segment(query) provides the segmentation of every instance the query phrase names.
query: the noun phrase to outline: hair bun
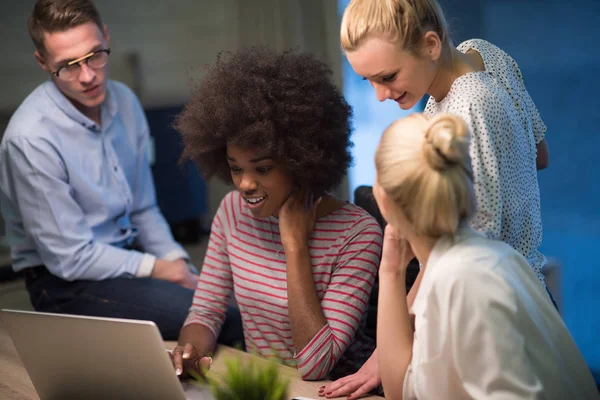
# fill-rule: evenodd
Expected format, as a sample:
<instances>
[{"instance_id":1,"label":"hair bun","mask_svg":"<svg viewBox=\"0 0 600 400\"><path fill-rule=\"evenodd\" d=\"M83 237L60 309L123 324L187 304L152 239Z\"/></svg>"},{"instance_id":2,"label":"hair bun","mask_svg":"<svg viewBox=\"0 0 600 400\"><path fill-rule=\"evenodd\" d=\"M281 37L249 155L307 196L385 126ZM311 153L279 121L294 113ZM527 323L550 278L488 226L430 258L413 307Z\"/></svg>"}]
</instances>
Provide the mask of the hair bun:
<instances>
[{"instance_id":1,"label":"hair bun","mask_svg":"<svg viewBox=\"0 0 600 400\"><path fill-rule=\"evenodd\" d=\"M469 136L468 128L464 120L459 117L448 114L439 114L431 119L425 133L425 140L423 146L424 155L427 162L434 169L440 171L459 165L464 165L468 156Z\"/></svg>"}]
</instances>

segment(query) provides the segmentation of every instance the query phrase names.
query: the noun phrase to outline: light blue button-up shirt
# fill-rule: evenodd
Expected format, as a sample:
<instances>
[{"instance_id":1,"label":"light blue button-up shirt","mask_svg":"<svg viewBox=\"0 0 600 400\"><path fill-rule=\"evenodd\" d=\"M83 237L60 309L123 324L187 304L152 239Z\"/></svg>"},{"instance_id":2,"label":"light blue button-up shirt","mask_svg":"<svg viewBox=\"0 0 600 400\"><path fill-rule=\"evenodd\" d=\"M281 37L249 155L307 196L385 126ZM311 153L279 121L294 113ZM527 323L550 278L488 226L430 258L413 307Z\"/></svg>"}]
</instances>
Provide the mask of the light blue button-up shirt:
<instances>
[{"instance_id":1,"label":"light blue button-up shirt","mask_svg":"<svg viewBox=\"0 0 600 400\"><path fill-rule=\"evenodd\" d=\"M44 265L54 274L66 280L101 280L123 275L150 276L157 257L169 260L188 257L180 245L175 242L165 220L157 206L153 182L147 156L149 128L141 106L132 91L121 83L109 81L105 101L101 107L101 126L84 115L60 92L52 81L47 81L34 90L25 100L12 117L0 145L0 199L13 261L13 268L17 271L33 266ZM147 253L123 249L135 239Z\"/></svg>"}]
</instances>

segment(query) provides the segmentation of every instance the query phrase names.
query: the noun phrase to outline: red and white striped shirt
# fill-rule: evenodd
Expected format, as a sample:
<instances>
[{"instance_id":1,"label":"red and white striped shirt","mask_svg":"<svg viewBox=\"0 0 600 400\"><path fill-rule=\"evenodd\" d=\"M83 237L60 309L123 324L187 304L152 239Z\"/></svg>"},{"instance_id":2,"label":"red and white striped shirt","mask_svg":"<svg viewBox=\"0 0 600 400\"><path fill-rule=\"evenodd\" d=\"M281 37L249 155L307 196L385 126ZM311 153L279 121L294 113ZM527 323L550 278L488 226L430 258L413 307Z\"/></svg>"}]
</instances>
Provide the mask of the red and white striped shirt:
<instances>
[{"instance_id":1,"label":"red and white striped shirt","mask_svg":"<svg viewBox=\"0 0 600 400\"><path fill-rule=\"evenodd\" d=\"M381 229L375 219L362 209L350 203L327 215L317 219L309 244L315 286L327 323L302 350L295 355L288 311L287 287L285 253L280 239L278 218L255 218L247 208L239 192L233 191L224 198L213 221L209 245L190 312L185 324L199 323L207 327L218 337L224 318L229 296L233 292L241 312L246 348L266 358L276 357L282 363L297 367L304 380L325 379L340 360L361 358L363 363L373 351L373 343L367 343L363 334L356 334L366 310L371 290L375 280L380 258L382 239Z\"/></svg>"}]
</instances>

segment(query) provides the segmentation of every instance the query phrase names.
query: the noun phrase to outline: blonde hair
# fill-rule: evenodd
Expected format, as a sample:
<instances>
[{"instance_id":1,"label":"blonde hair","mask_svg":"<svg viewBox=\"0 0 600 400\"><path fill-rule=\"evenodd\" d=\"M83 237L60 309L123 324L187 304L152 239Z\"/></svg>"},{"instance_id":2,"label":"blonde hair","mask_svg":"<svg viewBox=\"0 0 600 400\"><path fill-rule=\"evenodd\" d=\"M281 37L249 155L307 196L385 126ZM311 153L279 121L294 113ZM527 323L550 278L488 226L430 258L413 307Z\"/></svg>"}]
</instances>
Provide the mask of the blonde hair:
<instances>
[{"instance_id":1,"label":"blonde hair","mask_svg":"<svg viewBox=\"0 0 600 400\"><path fill-rule=\"evenodd\" d=\"M434 237L455 233L461 223L466 221L474 214L476 207L469 150L469 133L466 123L459 117L448 114L440 114L431 118L421 114L414 114L396 121L384 131L375 156L378 183L393 202L404 214L417 234Z\"/></svg>"},{"instance_id":2,"label":"blonde hair","mask_svg":"<svg viewBox=\"0 0 600 400\"><path fill-rule=\"evenodd\" d=\"M437 33L444 47L450 47L451 43L448 32L447 23L441 8L437 0L352 0L345 10L341 25L341 40L342 48L346 51L356 50L369 35L374 34L384 36L393 43L398 44L401 49L417 54L421 46L421 39L428 30Z\"/></svg>"}]
</instances>

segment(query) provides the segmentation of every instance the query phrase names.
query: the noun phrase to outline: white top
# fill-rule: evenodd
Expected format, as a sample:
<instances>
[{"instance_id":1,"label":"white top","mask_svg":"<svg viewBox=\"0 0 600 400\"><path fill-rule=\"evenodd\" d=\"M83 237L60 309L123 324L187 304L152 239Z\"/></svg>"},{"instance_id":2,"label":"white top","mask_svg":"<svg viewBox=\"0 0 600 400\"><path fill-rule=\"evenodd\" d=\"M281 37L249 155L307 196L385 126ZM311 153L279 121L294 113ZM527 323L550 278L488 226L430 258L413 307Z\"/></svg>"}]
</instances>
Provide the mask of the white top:
<instances>
[{"instance_id":1,"label":"white top","mask_svg":"<svg viewBox=\"0 0 600 400\"><path fill-rule=\"evenodd\" d=\"M466 226L454 236L444 237L438 241L431 252L419 290L411 310L415 317L415 331L412 360L404 380L404 399L535 399L580 400L600 398L591 374L582 356L540 281L536 277L523 256L503 242L488 239Z\"/></svg>"},{"instance_id":2,"label":"white top","mask_svg":"<svg viewBox=\"0 0 600 400\"><path fill-rule=\"evenodd\" d=\"M546 128L535 106L524 85L522 75L514 59L497 47L483 40L473 39L463 43L457 48L465 53L470 49L479 52L485 64L485 71L468 73L456 79L446 97L440 102L430 97L424 112L429 115L445 112L460 116L467 122L472 134L470 151L478 210L471 223L472 227L491 238L505 241L525 256L543 282L541 270L548 260L538 251L542 238L542 229L539 187L537 177L536 158L537 154L536 145L544 139Z\"/></svg>"}]
</instances>

